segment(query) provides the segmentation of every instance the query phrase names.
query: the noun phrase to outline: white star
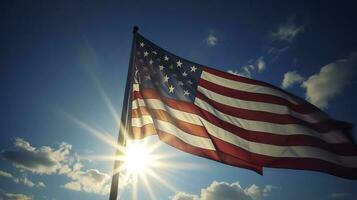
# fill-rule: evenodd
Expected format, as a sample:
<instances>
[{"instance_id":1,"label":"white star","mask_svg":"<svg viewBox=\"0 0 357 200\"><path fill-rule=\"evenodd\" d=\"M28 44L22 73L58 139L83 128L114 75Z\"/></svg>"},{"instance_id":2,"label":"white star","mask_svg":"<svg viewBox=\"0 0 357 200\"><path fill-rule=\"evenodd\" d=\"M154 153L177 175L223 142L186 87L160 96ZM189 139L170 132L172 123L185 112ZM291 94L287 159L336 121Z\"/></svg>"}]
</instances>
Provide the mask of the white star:
<instances>
[{"instance_id":1,"label":"white star","mask_svg":"<svg viewBox=\"0 0 357 200\"><path fill-rule=\"evenodd\" d=\"M184 90L184 96L189 96L190 94L191 93L187 91L189 90Z\"/></svg>"},{"instance_id":2,"label":"white star","mask_svg":"<svg viewBox=\"0 0 357 200\"><path fill-rule=\"evenodd\" d=\"M161 71L165 68L164 67L163 65L160 65L159 68Z\"/></svg>"},{"instance_id":3,"label":"white star","mask_svg":"<svg viewBox=\"0 0 357 200\"><path fill-rule=\"evenodd\" d=\"M191 68L191 72L195 72L197 68L196 67L194 64Z\"/></svg>"},{"instance_id":4,"label":"white star","mask_svg":"<svg viewBox=\"0 0 357 200\"><path fill-rule=\"evenodd\" d=\"M177 67L181 68L181 67L183 63L179 60L175 63L177 63Z\"/></svg>"},{"instance_id":5,"label":"white star","mask_svg":"<svg viewBox=\"0 0 357 200\"><path fill-rule=\"evenodd\" d=\"M170 59L165 55L164 60L167 61Z\"/></svg>"},{"instance_id":6,"label":"white star","mask_svg":"<svg viewBox=\"0 0 357 200\"><path fill-rule=\"evenodd\" d=\"M184 77L188 75L187 74L185 70L182 74Z\"/></svg>"},{"instance_id":7,"label":"white star","mask_svg":"<svg viewBox=\"0 0 357 200\"><path fill-rule=\"evenodd\" d=\"M142 41L140 44L141 47L144 47L145 45Z\"/></svg>"},{"instance_id":8,"label":"white star","mask_svg":"<svg viewBox=\"0 0 357 200\"><path fill-rule=\"evenodd\" d=\"M148 75L146 75L145 78L147 80L151 80L151 77Z\"/></svg>"},{"instance_id":9,"label":"white star","mask_svg":"<svg viewBox=\"0 0 357 200\"><path fill-rule=\"evenodd\" d=\"M178 81L178 85L181 86L183 86L184 85L182 81Z\"/></svg>"},{"instance_id":10,"label":"white star","mask_svg":"<svg viewBox=\"0 0 357 200\"><path fill-rule=\"evenodd\" d=\"M144 57L148 56L149 53L146 51L144 53Z\"/></svg>"},{"instance_id":11,"label":"white star","mask_svg":"<svg viewBox=\"0 0 357 200\"><path fill-rule=\"evenodd\" d=\"M166 74L163 79L163 82L168 82L169 78Z\"/></svg>"},{"instance_id":12,"label":"white star","mask_svg":"<svg viewBox=\"0 0 357 200\"><path fill-rule=\"evenodd\" d=\"M171 85L170 86L168 89L169 89L169 93L173 93L175 88Z\"/></svg>"},{"instance_id":13,"label":"white star","mask_svg":"<svg viewBox=\"0 0 357 200\"><path fill-rule=\"evenodd\" d=\"M157 52L156 51L152 51L153 54L157 55Z\"/></svg>"},{"instance_id":14,"label":"white star","mask_svg":"<svg viewBox=\"0 0 357 200\"><path fill-rule=\"evenodd\" d=\"M153 64L153 60L149 59L151 60L149 62L151 66Z\"/></svg>"},{"instance_id":15,"label":"white star","mask_svg":"<svg viewBox=\"0 0 357 200\"><path fill-rule=\"evenodd\" d=\"M192 84L194 83L190 80L188 80L187 82L188 84Z\"/></svg>"}]
</instances>

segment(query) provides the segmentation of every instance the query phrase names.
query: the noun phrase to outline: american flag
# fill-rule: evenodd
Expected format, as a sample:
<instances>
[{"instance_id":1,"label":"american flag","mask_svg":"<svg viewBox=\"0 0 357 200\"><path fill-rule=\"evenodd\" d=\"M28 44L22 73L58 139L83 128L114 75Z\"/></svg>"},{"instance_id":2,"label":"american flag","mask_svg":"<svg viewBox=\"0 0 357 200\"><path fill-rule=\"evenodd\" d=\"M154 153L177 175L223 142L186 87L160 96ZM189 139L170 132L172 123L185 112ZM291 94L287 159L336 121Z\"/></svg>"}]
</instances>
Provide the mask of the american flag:
<instances>
[{"instance_id":1,"label":"american flag","mask_svg":"<svg viewBox=\"0 0 357 200\"><path fill-rule=\"evenodd\" d=\"M250 169L262 174L263 167L298 169L319 171L346 178L357 179L357 149L350 134L353 127L349 124L331 119L328 115L311 104L279 88L267 83L231 74L198 64L177 56L159 47L137 33L133 51L133 66L134 70L131 101L131 137L137 139L157 134L162 141L185 152L203 157L227 164Z\"/></svg>"}]
</instances>

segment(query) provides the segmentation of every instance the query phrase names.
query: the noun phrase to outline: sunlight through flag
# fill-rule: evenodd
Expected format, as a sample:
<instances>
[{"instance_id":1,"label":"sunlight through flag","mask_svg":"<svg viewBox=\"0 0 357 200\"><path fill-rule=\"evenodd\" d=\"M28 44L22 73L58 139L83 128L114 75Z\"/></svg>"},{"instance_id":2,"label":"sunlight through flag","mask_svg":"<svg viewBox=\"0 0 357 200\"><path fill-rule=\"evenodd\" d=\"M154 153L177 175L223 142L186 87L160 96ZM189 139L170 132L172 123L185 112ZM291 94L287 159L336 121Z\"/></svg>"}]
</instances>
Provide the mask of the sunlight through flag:
<instances>
[{"instance_id":1,"label":"sunlight through flag","mask_svg":"<svg viewBox=\"0 0 357 200\"><path fill-rule=\"evenodd\" d=\"M131 127L130 136L135 139L140 139L152 135L157 135L164 142L183 151L230 165L251 169L261 174L263 167L285 168L311 170L323 172L342 177L357 179L357 151L352 139L349 134L352 128L350 124L331 119L328 115L311 104L289 93L267 83L231 74L198 64L177 56L159 47L136 32L136 38L133 50L133 69L131 113Z\"/></svg>"}]
</instances>

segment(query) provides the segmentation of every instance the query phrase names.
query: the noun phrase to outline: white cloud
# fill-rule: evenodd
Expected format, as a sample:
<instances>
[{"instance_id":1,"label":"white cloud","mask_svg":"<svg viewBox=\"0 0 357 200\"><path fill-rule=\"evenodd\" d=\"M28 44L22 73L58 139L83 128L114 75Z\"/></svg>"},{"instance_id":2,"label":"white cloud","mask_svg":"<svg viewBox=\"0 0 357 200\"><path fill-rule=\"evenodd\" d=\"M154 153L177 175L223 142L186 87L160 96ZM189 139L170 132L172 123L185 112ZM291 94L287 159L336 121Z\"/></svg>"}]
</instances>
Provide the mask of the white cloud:
<instances>
[{"instance_id":1,"label":"white cloud","mask_svg":"<svg viewBox=\"0 0 357 200\"><path fill-rule=\"evenodd\" d=\"M0 176L2 176L8 178L14 182L16 183L20 183L25 185L29 187L35 187L33 186L40 187L45 187L45 184L42 182L38 182L37 184L32 181L29 179L28 179L26 175L21 176L23 177L18 178L13 175L10 173L0 170Z\"/></svg>"},{"instance_id":2,"label":"white cloud","mask_svg":"<svg viewBox=\"0 0 357 200\"><path fill-rule=\"evenodd\" d=\"M76 191L81 191L82 189L80 188L82 188L80 183L79 182L75 182L71 181L73 182L69 182L62 186L64 187L64 188Z\"/></svg>"},{"instance_id":3,"label":"white cloud","mask_svg":"<svg viewBox=\"0 0 357 200\"><path fill-rule=\"evenodd\" d=\"M257 71L260 72L264 71L266 68L266 63L263 56L260 56L254 63L254 60L252 60L248 61L248 65L243 66L238 70L227 70L227 72L232 74L249 78L251 78L253 73Z\"/></svg>"},{"instance_id":4,"label":"white cloud","mask_svg":"<svg viewBox=\"0 0 357 200\"><path fill-rule=\"evenodd\" d=\"M201 189L201 193L200 196L181 192L176 193L171 199L174 200L214 200L218 199L223 200L258 200L263 197L268 196L274 187L270 185L268 185L262 188L254 184L249 187L245 188L241 187L240 182L230 183L213 181L209 187Z\"/></svg>"},{"instance_id":5,"label":"white cloud","mask_svg":"<svg viewBox=\"0 0 357 200\"><path fill-rule=\"evenodd\" d=\"M48 146L43 146L39 148L32 147L30 143L25 140L21 138L16 138L14 144L16 150L4 150L1 154L4 158L10 161L18 168L40 174L51 174L61 170L63 166L67 161L69 153L72 147L72 146L66 143L61 143L58 149L54 149Z\"/></svg>"},{"instance_id":6,"label":"white cloud","mask_svg":"<svg viewBox=\"0 0 357 200\"><path fill-rule=\"evenodd\" d=\"M0 196L0 198L2 200L32 200L33 198L29 196L22 194L6 193Z\"/></svg>"},{"instance_id":7,"label":"white cloud","mask_svg":"<svg viewBox=\"0 0 357 200\"><path fill-rule=\"evenodd\" d=\"M282 82L281 87L285 89L290 87L294 85L294 84L298 84L304 81L304 78L295 71L289 71L284 74L284 77Z\"/></svg>"},{"instance_id":8,"label":"white cloud","mask_svg":"<svg viewBox=\"0 0 357 200\"><path fill-rule=\"evenodd\" d=\"M17 183L21 183L29 187L34 187L35 185L36 184L32 182L34 181L32 181L25 176L24 176L20 178L16 178L14 181Z\"/></svg>"},{"instance_id":9,"label":"white cloud","mask_svg":"<svg viewBox=\"0 0 357 200\"><path fill-rule=\"evenodd\" d=\"M217 44L218 40L218 39L214 32L212 30L207 37L206 40L205 39L207 45L211 46L215 46Z\"/></svg>"},{"instance_id":10,"label":"white cloud","mask_svg":"<svg viewBox=\"0 0 357 200\"><path fill-rule=\"evenodd\" d=\"M0 176L2 176L7 178L11 178L14 176L12 174L4 171L0 170Z\"/></svg>"},{"instance_id":11,"label":"white cloud","mask_svg":"<svg viewBox=\"0 0 357 200\"><path fill-rule=\"evenodd\" d=\"M328 64L320 69L320 72L311 76L305 81L300 86L306 89L306 99L315 105L321 108L327 107L329 100L341 92L342 89L352 81L356 74L356 69L354 69L357 64L357 52L351 54L348 58L335 61L335 62Z\"/></svg>"},{"instance_id":12,"label":"white cloud","mask_svg":"<svg viewBox=\"0 0 357 200\"><path fill-rule=\"evenodd\" d=\"M172 200L199 200L198 196L196 195L190 194L183 192L179 192L175 194L171 199Z\"/></svg>"},{"instance_id":13,"label":"white cloud","mask_svg":"<svg viewBox=\"0 0 357 200\"><path fill-rule=\"evenodd\" d=\"M38 182L37 186L38 184L38 187L42 187L45 188L46 186L43 182L39 181L41 182Z\"/></svg>"},{"instance_id":14,"label":"white cloud","mask_svg":"<svg viewBox=\"0 0 357 200\"><path fill-rule=\"evenodd\" d=\"M61 186L67 189L103 195L108 194L110 187L110 176L96 169L82 170L83 165L79 161L78 155L70 156L71 144L63 143L56 149L52 148L48 146L44 146L37 148L33 146L27 141L21 138L16 138L14 144L16 150L5 150L1 152L2 157L12 162L16 168L18 168L22 171L29 171L38 174L48 174L46 175L54 174L65 175L72 180L71 181ZM46 185L42 182L35 183L24 175L20 178L15 177L10 173L0 170L0 176L11 178L16 183L22 183L29 187L46 187ZM120 187L126 187L128 184L121 184Z\"/></svg>"},{"instance_id":15,"label":"white cloud","mask_svg":"<svg viewBox=\"0 0 357 200\"><path fill-rule=\"evenodd\" d=\"M276 31L275 31L271 33L271 37L274 39L288 42L292 42L298 35L304 32L304 25L297 25L294 23L295 19L295 16L291 16L293 17L289 17L289 19L284 23L279 26Z\"/></svg>"},{"instance_id":16,"label":"white cloud","mask_svg":"<svg viewBox=\"0 0 357 200\"><path fill-rule=\"evenodd\" d=\"M78 191L82 191L90 193L94 193L102 195L105 195L109 193L110 185L110 180L111 180L109 175L100 171L96 169L91 169L84 171L81 170L82 166L83 167L81 163L77 163L73 165L73 170L66 175L74 181L67 183L62 187L69 189Z\"/></svg>"},{"instance_id":17,"label":"white cloud","mask_svg":"<svg viewBox=\"0 0 357 200\"><path fill-rule=\"evenodd\" d=\"M242 68L238 71L239 70L228 70L227 72L232 74L245 77L250 78L251 78L252 72L253 71L255 70L255 66L253 65L248 65L241 67Z\"/></svg>"},{"instance_id":18,"label":"white cloud","mask_svg":"<svg viewBox=\"0 0 357 200\"><path fill-rule=\"evenodd\" d=\"M261 58L258 58L257 63L258 71L260 72L265 70L266 68L266 64L263 57L259 57Z\"/></svg>"},{"instance_id":19,"label":"white cloud","mask_svg":"<svg viewBox=\"0 0 357 200\"><path fill-rule=\"evenodd\" d=\"M266 185L263 190L263 195L264 197L269 196L269 194L273 191L271 190L276 189L280 188L272 185Z\"/></svg>"}]
</instances>

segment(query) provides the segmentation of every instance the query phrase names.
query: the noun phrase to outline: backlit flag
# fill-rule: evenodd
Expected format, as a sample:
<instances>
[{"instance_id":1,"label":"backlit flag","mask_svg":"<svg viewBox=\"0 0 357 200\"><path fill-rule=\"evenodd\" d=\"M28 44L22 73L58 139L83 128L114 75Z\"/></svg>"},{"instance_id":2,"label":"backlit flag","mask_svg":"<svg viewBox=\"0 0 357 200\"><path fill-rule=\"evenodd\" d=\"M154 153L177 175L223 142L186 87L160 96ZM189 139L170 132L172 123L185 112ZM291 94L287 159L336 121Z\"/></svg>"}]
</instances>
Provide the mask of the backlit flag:
<instances>
[{"instance_id":1,"label":"backlit flag","mask_svg":"<svg viewBox=\"0 0 357 200\"><path fill-rule=\"evenodd\" d=\"M131 109L131 137L137 139L156 134L164 142L183 151L230 165L251 169L261 174L264 167L299 169L319 171L346 178L357 179L357 149L350 134L353 127L349 124L331 119L328 115L311 104L279 88L263 82L227 73L186 60L164 50L137 33L132 64L134 68Z\"/></svg>"}]
</instances>

